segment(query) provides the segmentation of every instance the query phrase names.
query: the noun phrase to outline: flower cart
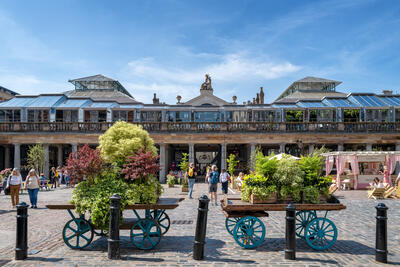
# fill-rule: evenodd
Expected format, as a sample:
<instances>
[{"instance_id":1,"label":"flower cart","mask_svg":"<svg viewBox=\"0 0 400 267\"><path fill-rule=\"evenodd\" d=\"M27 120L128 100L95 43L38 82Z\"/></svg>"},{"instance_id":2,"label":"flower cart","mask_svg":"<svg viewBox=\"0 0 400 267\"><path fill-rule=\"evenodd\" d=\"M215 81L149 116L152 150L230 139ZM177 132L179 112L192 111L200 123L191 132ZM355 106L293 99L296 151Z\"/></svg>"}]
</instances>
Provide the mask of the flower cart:
<instances>
[{"instance_id":1,"label":"flower cart","mask_svg":"<svg viewBox=\"0 0 400 267\"><path fill-rule=\"evenodd\" d=\"M270 211L285 211L287 204L253 204L245 202L240 199L228 198L221 201L221 205L222 211L226 218L225 225L229 234L232 235L238 245L244 248L249 249L255 248L262 244L266 235L266 231L264 223L258 218L263 217L268 217ZM333 221L327 218L328 211L341 210L347 208L336 199L332 197L334 203L314 204L294 204L296 208L296 235L305 240L310 247L316 250L325 250L333 246L337 239L338 233L337 229Z\"/></svg>"},{"instance_id":2,"label":"flower cart","mask_svg":"<svg viewBox=\"0 0 400 267\"><path fill-rule=\"evenodd\" d=\"M160 241L162 236L166 234L170 226L170 219L165 211L175 209L184 198L160 198L156 204L140 204L128 205L124 208L127 210L132 210L135 216L134 218L123 218L120 228L122 230L130 230L130 236L132 244L136 247L140 249L146 250L154 248ZM106 235L104 231L92 224L90 217L86 219L85 215L75 216L73 212L75 205L69 204L63 205L47 205L47 209L66 210L72 218L64 226L62 234L65 244L72 249L82 249L86 247L92 242L94 235L102 236ZM139 214L139 210L144 210L144 217ZM95 230L101 230L100 232Z\"/></svg>"}]
</instances>

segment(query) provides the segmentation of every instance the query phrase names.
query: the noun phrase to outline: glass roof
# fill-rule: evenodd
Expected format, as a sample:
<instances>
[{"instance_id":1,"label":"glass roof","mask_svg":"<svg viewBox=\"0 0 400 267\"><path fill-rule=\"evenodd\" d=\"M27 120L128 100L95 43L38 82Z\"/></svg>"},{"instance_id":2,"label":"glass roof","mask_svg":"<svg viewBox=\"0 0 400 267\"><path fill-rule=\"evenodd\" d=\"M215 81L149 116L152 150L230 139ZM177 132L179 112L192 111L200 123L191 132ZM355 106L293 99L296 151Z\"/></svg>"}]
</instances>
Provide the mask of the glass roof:
<instances>
[{"instance_id":1,"label":"glass roof","mask_svg":"<svg viewBox=\"0 0 400 267\"><path fill-rule=\"evenodd\" d=\"M300 107L307 108L319 108L328 107L321 102L311 101L307 102L305 101L301 101L296 104Z\"/></svg>"},{"instance_id":2,"label":"glass roof","mask_svg":"<svg viewBox=\"0 0 400 267\"><path fill-rule=\"evenodd\" d=\"M32 108L39 108L43 107L46 108L50 108L52 107L65 97L66 96L61 95L53 96L46 96L40 95L40 96L36 98L25 107Z\"/></svg>"},{"instance_id":3,"label":"glass roof","mask_svg":"<svg viewBox=\"0 0 400 267\"><path fill-rule=\"evenodd\" d=\"M131 109L140 108L143 106L141 105L121 105L120 103L119 107L122 108L127 108Z\"/></svg>"},{"instance_id":4,"label":"glass roof","mask_svg":"<svg viewBox=\"0 0 400 267\"><path fill-rule=\"evenodd\" d=\"M384 107L388 105L376 96L374 95L351 95L350 97L349 95L349 100L353 102L356 102L365 107Z\"/></svg>"},{"instance_id":5,"label":"glass roof","mask_svg":"<svg viewBox=\"0 0 400 267\"><path fill-rule=\"evenodd\" d=\"M328 99L324 99L322 102L328 106L338 108L355 107L359 107L359 105L351 102L349 100L340 98L326 98Z\"/></svg>"},{"instance_id":6,"label":"glass roof","mask_svg":"<svg viewBox=\"0 0 400 267\"><path fill-rule=\"evenodd\" d=\"M379 98L388 104L388 105L393 106L400 106L400 97L398 96L392 97L394 96L388 96L386 97L382 96Z\"/></svg>"},{"instance_id":7,"label":"glass roof","mask_svg":"<svg viewBox=\"0 0 400 267\"><path fill-rule=\"evenodd\" d=\"M93 101L86 99L69 99L64 102L56 106L59 108L77 108L84 107L90 104Z\"/></svg>"},{"instance_id":8,"label":"glass roof","mask_svg":"<svg viewBox=\"0 0 400 267\"><path fill-rule=\"evenodd\" d=\"M280 105L276 104L273 104L272 107L275 108L286 108L284 109L289 108L298 108L300 107L295 104L278 104Z\"/></svg>"},{"instance_id":9,"label":"glass roof","mask_svg":"<svg viewBox=\"0 0 400 267\"><path fill-rule=\"evenodd\" d=\"M37 97L16 97L7 101L1 102L0 103L0 107L25 107Z\"/></svg>"},{"instance_id":10,"label":"glass roof","mask_svg":"<svg viewBox=\"0 0 400 267\"><path fill-rule=\"evenodd\" d=\"M119 105L115 102L93 102L90 106L90 108L112 108L117 106Z\"/></svg>"}]
</instances>

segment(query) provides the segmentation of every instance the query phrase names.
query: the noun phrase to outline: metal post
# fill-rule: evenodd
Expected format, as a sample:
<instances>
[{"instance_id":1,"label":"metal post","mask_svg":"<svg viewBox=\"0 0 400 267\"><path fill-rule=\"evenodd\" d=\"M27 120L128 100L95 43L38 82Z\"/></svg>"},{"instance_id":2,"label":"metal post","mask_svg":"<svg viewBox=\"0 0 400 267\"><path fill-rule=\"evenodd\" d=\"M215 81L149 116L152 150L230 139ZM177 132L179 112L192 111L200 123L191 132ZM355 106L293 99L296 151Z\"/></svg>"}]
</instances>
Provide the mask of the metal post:
<instances>
[{"instance_id":1,"label":"metal post","mask_svg":"<svg viewBox=\"0 0 400 267\"><path fill-rule=\"evenodd\" d=\"M111 199L110 212L109 236L108 241L108 258L111 259L120 259L120 237L119 233L120 219L120 197L118 194L114 194L109 198Z\"/></svg>"},{"instance_id":2,"label":"metal post","mask_svg":"<svg viewBox=\"0 0 400 267\"><path fill-rule=\"evenodd\" d=\"M24 201L16 206L17 208L17 221L16 238L15 259L16 260L25 260L27 257L27 251L28 247L27 244L28 224L27 220L28 214L28 206Z\"/></svg>"},{"instance_id":3,"label":"metal post","mask_svg":"<svg viewBox=\"0 0 400 267\"><path fill-rule=\"evenodd\" d=\"M285 259L294 260L296 259L296 242L295 221L295 213L296 209L294 205L291 203L286 207L286 240L285 255Z\"/></svg>"},{"instance_id":4,"label":"metal post","mask_svg":"<svg viewBox=\"0 0 400 267\"><path fill-rule=\"evenodd\" d=\"M387 247L387 213L388 207L383 203L379 203L376 207L377 211L376 222L376 258L375 256L376 261L384 263L387 263L387 256L388 252Z\"/></svg>"},{"instance_id":5,"label":"metal post","mask_svg":"<svg viewBox=\"0 0 400 267\"><path fill-rule=\"evenodd\" d=\"M196 260L202 260L204 257L204 249L206 233L207 220L208 206L210 199L205 195L203 195L203 196L199 198L199 203L197 221L195 236L194 246L193 253L193 258Z\"/></svg>"}]
</instances>

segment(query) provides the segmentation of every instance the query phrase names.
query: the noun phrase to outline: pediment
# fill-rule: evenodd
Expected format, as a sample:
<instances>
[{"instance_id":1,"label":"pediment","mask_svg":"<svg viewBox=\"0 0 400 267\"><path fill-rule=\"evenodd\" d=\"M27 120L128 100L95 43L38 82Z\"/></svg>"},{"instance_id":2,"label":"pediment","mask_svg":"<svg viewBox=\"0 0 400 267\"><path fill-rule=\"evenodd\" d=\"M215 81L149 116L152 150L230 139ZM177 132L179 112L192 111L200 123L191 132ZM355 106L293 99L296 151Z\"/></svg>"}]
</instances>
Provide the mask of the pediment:
<instances>
[{"instance_id":1,"label":"pediment","mask_svg":"<svg viewBox=\"0 0 400 267\"><path fill-rule=\"evenodd\" d=\"M222 99L210 94L202 94L184 103L186 105L200 106L204 105L205 106L209 105L216 106L221 106L230 104Z\"/></svg>"}]
</instances>

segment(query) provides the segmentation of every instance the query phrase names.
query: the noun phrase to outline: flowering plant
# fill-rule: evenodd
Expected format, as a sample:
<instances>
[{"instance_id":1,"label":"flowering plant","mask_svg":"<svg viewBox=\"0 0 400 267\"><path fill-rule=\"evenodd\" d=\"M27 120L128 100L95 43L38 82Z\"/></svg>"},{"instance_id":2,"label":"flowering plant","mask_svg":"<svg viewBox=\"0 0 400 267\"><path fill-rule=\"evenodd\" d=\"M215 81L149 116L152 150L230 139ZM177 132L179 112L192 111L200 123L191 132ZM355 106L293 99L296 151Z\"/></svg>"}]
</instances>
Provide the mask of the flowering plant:
<instances>
[{"instance_id":1,"label":"flowering plant","mask_svg":"<svg viewBox=\"0 0 400 267\"><path fill-rule=\"evenodd\" d=\"M0 176L5 177L7 177L11 174L12 170L11 168L7 168L1 171L0 172Z\"/></svg>"}]
</instances>

